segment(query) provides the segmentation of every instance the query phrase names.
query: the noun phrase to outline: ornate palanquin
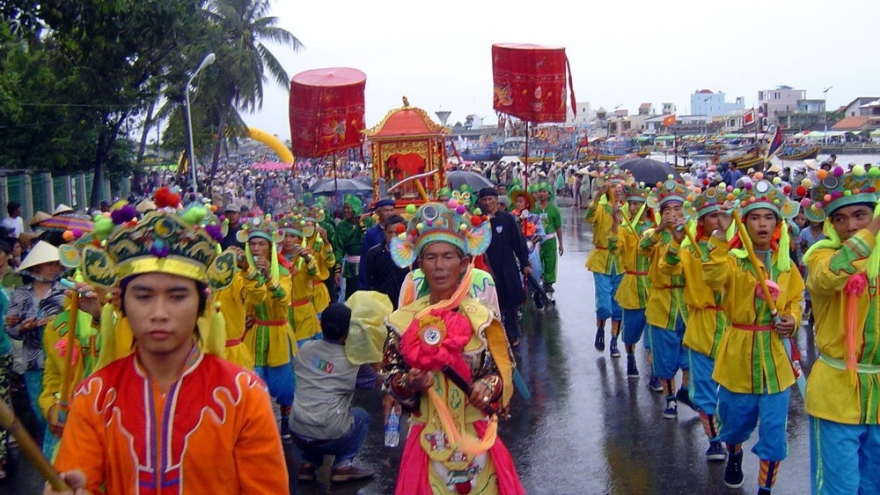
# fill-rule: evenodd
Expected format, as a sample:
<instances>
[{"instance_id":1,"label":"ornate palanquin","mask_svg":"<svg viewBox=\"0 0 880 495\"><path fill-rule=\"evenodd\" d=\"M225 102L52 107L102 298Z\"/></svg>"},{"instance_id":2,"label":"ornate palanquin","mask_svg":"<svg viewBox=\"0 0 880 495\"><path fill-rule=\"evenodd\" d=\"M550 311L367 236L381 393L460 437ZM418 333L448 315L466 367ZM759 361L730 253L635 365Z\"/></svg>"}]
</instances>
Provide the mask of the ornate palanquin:
<instances>
[{"instance_id":1,"label":"ornate palanquin","mask_svg":"<svg viewBox=\"0 0 880 495\"><path fill-rule=\"evenodd\" d=\"M379 199L379 179L384 178L391 195L398 206L424 203L425 199L419 190L421 188L428 198L435 198L438 190L446 186L446 139L448 129L432 120L424 110L410 106L404 97L404 106L389 112L379 124L368 130L364 131L371 144L373 163L373 180L374 198ZM416 175L423 176L417 179L405 180ZM407 181L395 188L401 181Z\"/></svg>"}]
</instances>

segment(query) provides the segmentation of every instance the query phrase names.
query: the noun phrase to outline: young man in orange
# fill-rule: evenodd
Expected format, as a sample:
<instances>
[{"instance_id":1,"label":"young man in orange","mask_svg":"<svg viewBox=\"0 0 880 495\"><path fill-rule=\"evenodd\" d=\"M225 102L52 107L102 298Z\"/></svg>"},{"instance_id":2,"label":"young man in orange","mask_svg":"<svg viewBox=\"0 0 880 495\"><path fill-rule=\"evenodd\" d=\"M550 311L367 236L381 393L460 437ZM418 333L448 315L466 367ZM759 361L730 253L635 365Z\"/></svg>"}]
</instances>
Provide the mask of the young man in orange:
<instances>
[{"instance_id":1,"label":"young man in orange","mask_svg":"<svg viewBox=\"0 0 880 495\"><path fill-rule=\"evenodd\" d=\"M231 282L236 255L229 251L217 255L217 241L200 226L192 214L177 215L175 202L158 202L160 210L145 217L135 227L125 224L107 239L105 248L86 247L81 267L88 282L102 287L120 286L122 294L121 310L135 338L135 352L99 370L84 381L75 393L55 466L76 493L151 494L194 494L285 493L288 489L287 470L266 387L254 373L221 359L224 341L217 309L211 304L209 288L222 288ZM47 485L43 494L57 494Z\"/></svg>"}]
</instances>

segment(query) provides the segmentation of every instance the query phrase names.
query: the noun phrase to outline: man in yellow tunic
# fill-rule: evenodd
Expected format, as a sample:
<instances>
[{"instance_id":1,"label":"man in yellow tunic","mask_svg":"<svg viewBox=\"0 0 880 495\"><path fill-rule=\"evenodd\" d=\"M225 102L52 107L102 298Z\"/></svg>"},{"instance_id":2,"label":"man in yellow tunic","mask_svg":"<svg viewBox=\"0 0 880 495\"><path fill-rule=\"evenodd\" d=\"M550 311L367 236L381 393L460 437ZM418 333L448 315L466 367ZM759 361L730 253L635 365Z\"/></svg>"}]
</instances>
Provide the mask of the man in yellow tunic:
<instances>
[{"instance_id":1,"label":"man in yellow tunic","mask_svg":"<svg viewBox=\"0 0 880 495\"><path fill-rule=\"evenodd\" d=\"M275 399L281 409L280 428L282 439L290 439L289 416L293 401L295 382L291 361L296 348L295 337L289 321L289 310L291 303L291 289L292 283L290 273L280 261L276 245L282 238L277 225L268 218L256 217L243 224L237 235L240 242L246 242L246 257L248 264L254 268L255 278L259 286L265 286L269 294L262 302L248 307L247 312L255 316L254 329L247 334L245 343L254 354L256 373L267 383L270 395Z\"/></svg>"},{"instance_id":2,"label":"man in yellow tunic","mask_svg":"<svg viewBox=\"0 0 880 495\"><path fill-rule=\"evenodd\" d=\"M816 345L821 354L814 364L807 382L806 409L811 421L811 441L812 493L824 495L853 494L876 494L880 488L880 347L880 309L878 291L880 284L880 250L877 245L877 235L880 230L880 216L874 216L878 198L874 183L875 178L858 165L851 172L838 177L832 174L817 183L811 192L814 202L810 212L826 218L825 232L831 234L830 239L821 241L808 251L805 260L809 270L807 287L811 294L816 322Z\"/></svg>"},{"instance_id":3,"label":"man in yellow tunic","mask_svg":"<svg viewBox=\"0 0 880 495\"><path fill-rule=\"evenodd\" d=\"M397 495L466 494L471 493L513 495L525 493L517 475L511 456L497 436L497 410L506 411L512 394L512 373L514 365L504 329L494 313L479 301L469 297L471 256L482 254L488 247L492 228L487 221L474 226L469 219L438 203L428 203L416 211L407 231L392 240L392 256L399 267L408 266L418 259L430 292L388 316L389 335L382 366L385 389L409 411L411 425L400 468L396 490Z\"/></svg>"},{"instance_id":4,"label":"man in yellow tunic","mask_svg":"<svg viewBox=\"0 0 880 495\"><path fill-rule=\"evenodd\" d=\"M774 484L780 463L787 455L786 425L791 385L795 384L795 372L782 341L792 336L800 324L804 287L803 279L788 255L790 239L786 219L795 217L799 204L787 200L784 194L758 176L758 182L751 184L739 194L745 232L737 232L728 247L726 233L732 222L730 214L722 215L709 243L709 261L703 265L703 279L710 288L723 294L722 306L731 323L718 344L713 378L719 385L717 412L719 427L718 439L727 444L728 458L723 480L728 487L736 488L742 485L742 444L750 437L756 426L760 423L759 438L752 450L760 459L759 494L769 494ZM765 278L779 313L775 319L772 314L760 280ZM760 265L755 267L740 246L750 241ZM727 202L721 209L729 213L733 206Z\"/></svg>"},{"instance_id":5,"label":"man in yellow tunic","mask_svg":"<svg viewBox=\"0 0 880 495\"><path fill-rule=\"evenodd\" d=\"M588 258L586 264L587 269L593 273L595 288L597 331L594 344L597 350L605 351L605 322L611 318L611 333L615 343L622 318L622 311L614 297L623 276L618 256L609 251L609 238L611 226L613 222L612 213L615 208L619 208L624 204L623 187L624 173L616 171L603 177L601 187L590 204L585 215L585 221L592 225L592 229L594 249Z\"/></svg>"},{"instance_id":6,"label":"man in yellow tunic","mask_svg":"<svg viewBox=\"0 0 880 495\"><path fill-rule=\"evenodd\" d=\"M288 489L288 477L281 443L273 426L274 418L265 385L255 374L216 356L223 352L222 322L210 298L208 286L218 289L230 284L235 255L230 251L217 255L215 238L174 212L175 205L157 200L160 210L149 214L135 226L125 226L109 237L105 248L86 247L81 268L90 284L106 287L116 285L121 288L121 310L135 337L135 352L104 367L83 381L74 396L55 466L76 493L149 494L196 494L285 493ZM52 495L58 493L47 486L43 494Z\"/></svg>"},{"instance_id":7,"label":"man in yellow tunic","mask_svg":"<svg viewBox=\"0 0 880 495\"><path fill-rule=\"evenodd\" d=\"M226 332L226 338L224 358L245 368L253 369L255 365L255 360L253 352L245 343L248 331L247 322L247 310L263 302L269 295L266 285L258 282L258 274L256 268L250 266L243 250L237 247L231 248L236 253L238 269L230 286L216 292L215 299L220 303L220 310L224 317Z\"/></svg>"},{"instance_id":8,"label":"man in yellow tunic","mask_svg":"<svg viewBox=\"0 0 880 495\"><path fill-rule=\"evenodd\" d=\"M679 390L678 400L686 399L698 412L709 441L709 447L705 455L708 460L721 461L726 460L726 452L722 443L717 440L718 432L716 417L717 384L712 378L716 351L728 322L721 306L722 294L709 288L703 280L702 271L708 249L709 234L719 228L720 208L727 195L726 189L713 187L701 192L694 192L689 196L691 217L697 219L693 239L697 241L697 246L693 246L687 237L680 243L674 240L669 247L667 256L660 259L661 270L670 268L680 264L684 275L684 298L688 314L683 342L688 354L690 379L688 389ZM683 390L690 395L683 398Z\"/></svg>"},{"instance_id":9,"label":"man in yellow tunic","mask_svg":"<svg viewBox=\"0 0 880 495\"><path fill-rule=\"evenodd\" d=\"M683 272L680 265L666 265L661 268L661 260L670 255L669 248L674 242L680 243L685 234L683 230L685 223L683 205L689 191L683 183L669 179L653 189L647 200L647 206L660 212L661 219L656 229L647 229L638 247L651 261L648 276L652 284L646 308L646 317L652 350L654 374L659 378L665 394L666 405L661 415L668 420L677 418L676 377L678 370L682 371L681 389L687 389L689 363L682 343L687 317L687 311L683 296L684 281Z\"/></svg>"},{"instance_id":10,"label":"man in yellow tunic","mask_svg":"<svg viewBox=\"0 0 880 495\"><path fill-rule=\"evenodd\" d=\"M635 346L644 336L646 324L645 313L650 285L648 274L650 260L638 247L642 234L654 225L651 210L647 208L645 203L649 189L628 183L624 188L627 205L626 218L622 218L624 226L618 229L618 239L612 253L618 255L624 274L615 296L623 312L622 322L624 343L627 356L627 374L629 378L638 378L639 374L635 358ZM650 363L650 344L645 338L645 348ZM615 338L612 336L612 358L616 347ZM652 372L651 381L657 381L656 387L660 384Z\"/></svg>"},{"instance_id":11,"label":"man in yellow tunic","mask_svg":"<svg viewBox=\"0 0 880 495\"><path fill-rule=\"evenodd\" d=\"M310 340L321 338L318 316L312 298L314 294L313 283L320 280L316 257L304 241L310 233L314 234L315 224L306 217L298 216L286 216L280 220L279 225L284 235L282 243L282 254L288 270L291 275L289 288L291 303L289 314L290 323L299 346Z\"/></svg>"}]
</instances>

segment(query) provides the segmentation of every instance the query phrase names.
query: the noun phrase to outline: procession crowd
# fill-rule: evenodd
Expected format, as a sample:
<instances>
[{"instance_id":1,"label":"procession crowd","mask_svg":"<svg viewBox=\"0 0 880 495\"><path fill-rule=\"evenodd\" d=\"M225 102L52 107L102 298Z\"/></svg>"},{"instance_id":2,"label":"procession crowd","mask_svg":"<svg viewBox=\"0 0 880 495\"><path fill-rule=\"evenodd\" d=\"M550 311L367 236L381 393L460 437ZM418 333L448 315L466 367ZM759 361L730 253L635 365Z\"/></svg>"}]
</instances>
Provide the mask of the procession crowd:
<instances>
[{"instance_id":1,"label":"procession crowd","mask_svg":"<svg viewBox=\"0 0 880 495\"><path fill-rule=\"evenodd\" d=\"M635 347L645 346L652 390L665 394L662 418L676 419L680 403L699 412L707 439L706 460L726 462L723 483L733 488L743 485L742 446L758 429L759 494L770 493L787 450L785 427L791 387L798 382L811 418L811 463L814 494L878 493L880 326L875 303L880 257L874 247L880 223L875 217L877 168L821 164L793 188L790 175L776 169L730 177L731 171L697 167L648 187L612 164L596 164L549 166L528 177L512 166L477 171L504 182L479 190L441 188L435 201L395 210L395 200L381 199L368 206L354 194L335 204L286 176L225 177L213 200L167 187L150 177L145 187L156 187L148 200L103 205L86 228L48 228L74 213L65 206L24 226L19 205L11 204L0 234L0 309L7 328L0 336L0 395L23 394L30 401L43 451L69 486L48 485L44 493L287 493L289 482L282 442L296 445L298 482L314 482L327 455L331 456L330 483L367 479L374 474L354 463L370 427L370 413L351 404L357 387L382 393L387 445L395 446L400 412L410 415L395 493L525 493L512 458L497 433L518 384L519 319L525 303L540 311L553 307L558 257L565 253L556 194L572 194L592 228L594 248L586 263L596 285L596 350L626 357L627 376L640 377ZM821 355L805 384L793 339L800 330L814 332ZM252 195L254 184L283 188L282 202L269 205ZM0 429L0 463L8 459L8 432Z\"/></svg>"}]
</instances>

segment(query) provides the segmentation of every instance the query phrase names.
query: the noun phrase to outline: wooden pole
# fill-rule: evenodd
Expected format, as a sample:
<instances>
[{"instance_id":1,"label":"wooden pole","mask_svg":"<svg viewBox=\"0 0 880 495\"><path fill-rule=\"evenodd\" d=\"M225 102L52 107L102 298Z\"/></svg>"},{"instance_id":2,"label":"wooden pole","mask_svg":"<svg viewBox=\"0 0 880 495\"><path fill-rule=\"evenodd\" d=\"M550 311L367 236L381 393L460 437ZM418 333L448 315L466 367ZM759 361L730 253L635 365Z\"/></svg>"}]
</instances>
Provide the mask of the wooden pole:
<instances>
[{"instance_id":1,"label":"wooden pole","mask_svg":"<svg viewBox=\"0 0 880 495\"><path fill-rule=\"evenodd\" d=\"M42 454L41 448L37 445L18 419L15 416L13 410L8 406L4 400L0 399L0 424L18 441L20 449L41 475L52 487L56 491L61 492L66 491L71 492L73 491L54 469Z\"/></svg>"}]
</instances>

